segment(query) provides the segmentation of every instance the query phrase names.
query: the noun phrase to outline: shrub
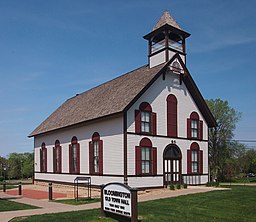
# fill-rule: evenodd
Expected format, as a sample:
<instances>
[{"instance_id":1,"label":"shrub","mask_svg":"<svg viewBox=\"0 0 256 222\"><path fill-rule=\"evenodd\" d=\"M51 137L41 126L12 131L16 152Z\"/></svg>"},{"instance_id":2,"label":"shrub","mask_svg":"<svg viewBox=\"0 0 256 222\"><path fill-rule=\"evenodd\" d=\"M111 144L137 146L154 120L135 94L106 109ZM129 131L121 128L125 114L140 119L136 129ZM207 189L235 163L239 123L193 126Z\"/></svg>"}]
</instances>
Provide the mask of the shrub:
<instances>
[{"instance_id":1,"label":"shrub","mask_svg":"<svg viewBox=\"0 0 256 222\"><path fill-rule=\"evenodd\" d=\"M179 184L176 185L177 189L181 189L181 185Z\"/></svg>"},{"instance_id":2,"label":"shrub","mask_svg":"<svg viewBox=\"0 0 256 222\"><path fill-rule=\"evenodd\" d=\"M207 182L206 186L209 187L219 187L219 182L215 182L211 181L213 182Z\"/></svg>"},{"instance_id":3,"label":"shrub","mask_svg":"<svg viewBox=\"0 0 256 222\"><path fill-rule=\"evenodd\" d=\"M169 186L170 191L171 190L175 190L175 186L172 184L170 185Z\"/></svg>"},{"instance_id":4,"label":"shrub","mask_svg":"<svg viewBox=\"0 0 256 222\"><path fill-rule=\"evenodd\" d=\"M187 189L187 184L185 182L183 185L184 190L185 189Z\"/></svg>"}]
</instances>

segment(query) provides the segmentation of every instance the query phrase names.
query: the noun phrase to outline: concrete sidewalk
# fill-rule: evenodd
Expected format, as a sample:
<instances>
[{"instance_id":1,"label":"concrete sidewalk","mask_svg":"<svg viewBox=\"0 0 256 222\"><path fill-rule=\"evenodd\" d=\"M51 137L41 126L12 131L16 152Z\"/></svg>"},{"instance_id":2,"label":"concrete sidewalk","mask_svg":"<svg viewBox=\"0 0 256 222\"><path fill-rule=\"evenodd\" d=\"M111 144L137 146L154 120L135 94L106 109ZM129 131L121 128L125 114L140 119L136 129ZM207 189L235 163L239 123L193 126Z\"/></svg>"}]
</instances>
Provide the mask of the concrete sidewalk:
<instances>
[{"instance_id":1,"label":"concrete sidewalk","mask_svg":"<svg viewBox=\"0 0 256 222\"><path fill-rule=\"evenodd\" d=\"M15 217L21 217L33 215L37 215L49 213L53 213L66 212L84 210L100 208L100 202L96 203L80 205L75 205L77 206L53 202L49 202L48 200L39 200L7 195L6 193L0 192L0 199L8 199L8 200L40 207L39 209L34 209L14 211L10 211L0 212L1 222L7 222ZM185 195L197 193L207 192L215 190L223 190L223 188L204 187L200 186L190 187L188 189L184 189L172 191L167 189L152 190L152 191L141 193L138 197L139 202L143 202L146 201L159 199L164 198L176 197L181 195Z\"/></svg>"}]
</instances>

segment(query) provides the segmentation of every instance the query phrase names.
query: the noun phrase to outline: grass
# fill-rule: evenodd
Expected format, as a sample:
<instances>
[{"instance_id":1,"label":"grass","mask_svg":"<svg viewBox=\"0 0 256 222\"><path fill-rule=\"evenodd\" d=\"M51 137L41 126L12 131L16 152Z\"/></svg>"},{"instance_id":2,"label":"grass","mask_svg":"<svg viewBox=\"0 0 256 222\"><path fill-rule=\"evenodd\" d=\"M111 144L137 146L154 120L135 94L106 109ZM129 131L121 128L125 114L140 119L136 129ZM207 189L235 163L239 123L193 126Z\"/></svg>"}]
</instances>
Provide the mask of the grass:
<instances>
[{"instance_id":1,"label":"grass","mask_svg":"<svg viewBox=\"0 0 256 222\"><path fill-rule=\"evenodd\" d=\"M223 190L204 193L194 194L172 198L161 199L153 201L144 202L139 204L139 217L141 222L151 222L164 221L169 222L173 221L180 222L189 221L206 222L215 222L219 221L224 222L242 221L251 222L256 221L256 216L255 214L256 210L255 199L256 187L240 186L232 186L232 190ZM28 217L23 219L11 220L14 221L40 222L57 221L55 222L76 221L80 222L89 221L93 222L110 221L126 221L128 220L121 219L103 218L99 217L99 209L93 210L52 214L48 214Z\"/></svg>"},{"instance_id":2,"label":"grass","mask_svg":"<svg viewBox=\"0 0 256 222\"><path fill-rule=\"evenodd\" d=\"M72 205L80 205L93 203L100 202L100 199L98 198L94 198L96 199L77 199L79 200L73 199L67 199L55 200L54 202L62 203Z\"/></svg>"},{"instance_id":3,"label":"grass","mask_svg":"<svg viewBox=\"0 0 256 222\"><path fill-rule=\"evenodd\" d=\"M19 203L3 199L0 199L0 212L9 211L23 210L32 209L37 209L38 207L33 206Z\"/></svg>"}]
</instances>

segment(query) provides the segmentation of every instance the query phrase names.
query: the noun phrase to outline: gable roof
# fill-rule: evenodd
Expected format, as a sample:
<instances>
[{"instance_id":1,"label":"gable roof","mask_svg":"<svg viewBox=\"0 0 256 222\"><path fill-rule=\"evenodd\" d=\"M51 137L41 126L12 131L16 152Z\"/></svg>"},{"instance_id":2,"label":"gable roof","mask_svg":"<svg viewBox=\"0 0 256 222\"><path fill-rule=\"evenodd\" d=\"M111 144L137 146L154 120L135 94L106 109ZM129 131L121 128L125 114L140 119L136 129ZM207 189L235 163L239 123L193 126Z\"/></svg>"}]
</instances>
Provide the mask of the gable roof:
<instances>
[{"instance_id":1,"label":"gable roof","mask_svg":"<svg viewBox=\"0 0 256 222\"><path fill-rule=\"evenodd\" d=\"M29 136L30 137L51 131L95 119L122 112L126 107L152 79L163 67L165 65L163 64L150 69L148 65L143 66L137 69L98 86L67 100L33 131Z\"/></svg>"},{"instance_id":2,"label":"gable roof","mask_svg":"<svg viewBox=\"0 0 256 222\"><path fill-rule=\"evenodd\" d=\"M159 20L153 28L152 31L153 31L165 25L166 24L170 25L178 29L182 30L178 23L175 20L170 14L168 11L165 11L162 16L161 16Z\"/></svg>"},{"instance_id":3,"label":"gable roof","mask_svg":"<svg viewBox=\"0 0 256 222\"><path fill-rule=\"evenodd\" d=\"M153 83L161 74L166 72L169 65L177 58L185 71L184 77L182 78L191 95L208 124L209 127L215 127L217 124L207 105L189 72L178 53L176 53L169 62L151 68L147 65L141 67L128 73L114 79L67 100L33 131L29 136L30 137L82 123L94 120L116 114L119 114L128 110L132 105Z\"/></svg>"}]
</instances>

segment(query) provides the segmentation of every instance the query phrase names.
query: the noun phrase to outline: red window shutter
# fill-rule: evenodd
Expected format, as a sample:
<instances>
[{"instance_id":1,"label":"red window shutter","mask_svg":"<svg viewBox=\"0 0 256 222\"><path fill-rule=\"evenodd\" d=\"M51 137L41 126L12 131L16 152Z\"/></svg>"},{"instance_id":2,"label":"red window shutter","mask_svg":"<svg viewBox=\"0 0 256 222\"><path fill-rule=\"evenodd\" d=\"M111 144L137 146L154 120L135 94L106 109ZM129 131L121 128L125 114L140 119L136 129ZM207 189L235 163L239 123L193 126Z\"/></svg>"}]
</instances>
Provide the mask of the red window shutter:
<instances>
[{"instance_id":1,"label":"red window shutter","mask_svg":"<svg viewBox=\"0 0 256 222\"><path fill-rule=\"evenodd\" d=\"M103 141L101 140L99 140L99 175L103 175Z\"/></svg>"},{"instance_id":2,"label":"red window shutter","mask_svg":"<svg viewBox=\"0 0 256 222\"><path fill-rule=\"evenodd\" d=\"M57 173L61 173L62 171L62 147L61 146L57 147L59 148L59 172Z\"/></svg>"},{"instance_id":3,"label":"red window shutter","mask_svg":"<svg viewBox=\"0 0 256 222\"><path fill-rule=\"evenodd\" d=\"M77 151L77 159L76 163L77 165L76 168L77 166L77 170L76 174L80 174L80 145L78 142L76 147Z\"/></svg>"},{"instance_id":4,"label":"red window shutter","mask_svg":"<svg viewBox=\"0 0 256 222\"><path fill-rule=\"evenodd\" d=\"M200 135L199 139L202 140L203 140L203 121L200 120L199 123L199 131Z\"/></svg>"},{"instance_id":5,"label":"red window shutter","mask_svg":"<svg viewBox=\"0 0 256 222\"><path fill-rule=\"evenodd\" d=\"M191 119L187 119L187 138L190 139L191 137Z\"/></svg>"},{"instance_id":6,"label":"red window shutter","mask_svg":"<svg viewBox=\"0 0 256 222\"><path fill-rule=\"evenodd\" d=\"M152 175L157 175L157 148L153 147L152 150L151 155L152 165L151 163L152 171Z\"/></svg>"},{"instance_id":7,"label":"red window shutter","mask_svg":"<svg viewBox=\"0 0 256 222\"><path fill-rule=\"evenodd\" d=\"M152 135L156 135L157 133L157 120L156 113L151 112L153 113L151 113L152 121L151 119L152 125Z\"/></svg>"},{"instance_id":8,"label":"red window shutter","mask_svg":"<svg viewBox=\"0 0 256 222\"><path fill-rule=\"evenodd\" d=\"M135 133L140 133L141 131L141 115L139 110L135 110Z\"/></svg>"},{"instance_id":9,"label":"red window shutter","mask_svg":"<svg viewBox=\"0 0 256 222\"><path fill-rule=\"evenodd\" d=\"M202 174L203 174L203 152L201 149L199 152L199 173Z\"/></svg>"},{"instance_id":10,"label":"red window shutter","mask_svg":"<svg viewBox=\"0 0 256 222\"><path fill-rule=\"evenodd\" d=\"M192 165L191 154L191 150L187 150L187 174L191 174L192 172Z\"/></svg>"},{"instance_id":11,"label":"red window shutter","mask_svg":"<svg viewBox=\"0 0 256 222\"><path fill-rule=\"evenodd\" d=\"M136 146L135 149L135 171L136 175L140 175L142 174L141 161L142 157L141 154L142 150L141 152L141 148L140 146Z\"/></svg>"},{"instance_id":12,"label":"red window shutter","mask_svg":"<svg viewBox=\"0 0 256 222\"><path fill-rule=\"evenodd\" d=\"M167 135L171 137L177 137L177 100L175 96L173 95L169 95L167 99Z\"/></svg>"},{"instance_id":13,"label":"red window shutter","mask_svg":"<svg viewBox=\"0 0 256 222\"><path fill-rule=\"evenodd\" d=\"M40 149L40 172L42 172L43 166L42 168L42 164L43 160L42 162L43 155L43 151L44 150Z\"/></svg>"},{"instance_id":14,"label":"red window shutter","mask_svg":"<svg viewBox=\"0 0 256 222\"><path fill-rule=\"evenodd\" d=\"M71 173L73 173L72 170L73 157L72 153L73 155L72 150L72 146L70 143L69 148L69 173L73 174Z\"/></svg>"},{"instance_id":15,"label":"red window shutter","mask_svg":"<svg viewBox=\"0 0 256 222\"><path fill-rule=\"evenodd\" d=\"M89 174L93 174L93 142L89 142Z\"/></svg>"},{"instance_id":16,"label":"red window shutter","mask_svg":"<svg viewBox=\"0 0 256 222\"><path fill-rule=\"evenodd\" d=\"M53 147L53 172L56 173L56 149L57 148Z\"/></svg>"}]
</instances>

